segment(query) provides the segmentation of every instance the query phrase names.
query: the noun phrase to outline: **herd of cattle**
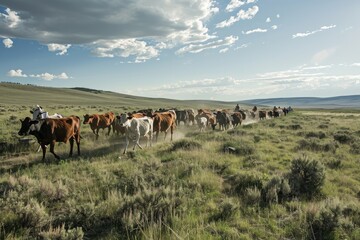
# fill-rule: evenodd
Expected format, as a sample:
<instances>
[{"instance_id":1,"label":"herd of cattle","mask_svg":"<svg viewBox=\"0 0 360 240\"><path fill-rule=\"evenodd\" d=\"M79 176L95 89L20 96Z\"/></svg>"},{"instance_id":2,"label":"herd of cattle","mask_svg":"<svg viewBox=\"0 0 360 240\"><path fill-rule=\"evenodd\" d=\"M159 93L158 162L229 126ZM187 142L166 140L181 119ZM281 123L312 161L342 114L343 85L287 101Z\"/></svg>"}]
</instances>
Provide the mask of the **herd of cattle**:
<instances>
[{"instance_id":1,"label":"herd of cattle","mask_svg":"<svg viewBox=\"0 0 360 240\"><path fill-rule=\"evenodd\" d=\"M193 109L180 110L174 109L160 109L156 111L149 109L140 110L129 113L123 113L116 116L111 112L100 114L85 114L83 124L88 124L98 140L100 129L108 129L107 135L109 135L112 127L114 133L125 135L125 143L124 155L127 151L130 139L134 141L133 151L137 147L142 148L139 141L142 136L147 138L147 146L152 144L153 133L157 142L159 133L164 131L166 140L167 132L170 130L172 140L175 127L183 122L185 126L193 125L197 125L200 131L204 131L210 126L214 131L217 125L220 130L225 130L239 125L248 118L263 120L267 118L278 117L285 115L292 111L291 107L287 108L274 107L271 111L257 110L256 106L251 110L242 110L237 106L234 111L222 110L212 111L204 109L198 109L196 114ZM70 150L69 157L73 152L74 140L77 145L78 155L80 155L80 117L73 115L68 117L64 117L59 114L50 115L38 105L34 109L29 112L33 114L33 118L27 117L21 121L21 128L18 133L20 136L31 135L35 136L42 150L44 161L47 145L50 145L50 151L57 159L61 159L54 151L55 142L70 142Z\"/></svg>"}]
</instances>

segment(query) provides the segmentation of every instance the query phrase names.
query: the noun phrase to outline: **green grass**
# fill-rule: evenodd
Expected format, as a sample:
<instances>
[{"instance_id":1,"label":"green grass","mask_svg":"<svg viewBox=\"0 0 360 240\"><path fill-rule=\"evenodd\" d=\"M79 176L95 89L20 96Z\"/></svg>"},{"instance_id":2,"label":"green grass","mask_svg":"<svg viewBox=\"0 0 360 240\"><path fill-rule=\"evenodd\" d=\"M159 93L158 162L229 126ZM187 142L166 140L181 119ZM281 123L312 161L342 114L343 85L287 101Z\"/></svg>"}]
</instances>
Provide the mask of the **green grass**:
<instances>
[{"instance_id":1,"label":"green grass","mask_svg":"<svg viewBox=\"0 0 360 240\"><path fill-rule=\"evenodd\" d=\"M321 114L295 111L288 116L264 121L226 131L215 131L199 132L195 126L176 128L174 142L158 142L152 147L122 155L124 137L112 135L108 138L102 131L97 142L87 125L82 127L81 157L67 158L69 144L56 145L55 150L63 159L58 163L49 152L46 156L47 162L41 162L41 153L35 153L38 144L32 144L23 149L18 145L14 146L15 150L0 153L0 239L23 239L54 238L65 235L67 239L248 239L312 239L321 236L331 239L355 239L359 238L360 217L360 192L359 147L357 143L360 138L357 115ZM311 199L289 192L287 183L293 160L305 156L322 164L325 174L324 182ZM19 119L29 115L30 102L23 106L20 102L1 105L0 125L3 141L18 142ZM123 104L88 103L62 104L49 103L45 108L50 112L81 115L86 112L113 111L123 110ZM345 131L352 140L339 143L334 137ZM330 151L324 151L326 143L338 146ZM235 147L236 152L225 152L224 147ZM134 105L129 108L144 108L144 104ZM310 141L300 146L301 141Z\"/></svg>"}]
</instances>

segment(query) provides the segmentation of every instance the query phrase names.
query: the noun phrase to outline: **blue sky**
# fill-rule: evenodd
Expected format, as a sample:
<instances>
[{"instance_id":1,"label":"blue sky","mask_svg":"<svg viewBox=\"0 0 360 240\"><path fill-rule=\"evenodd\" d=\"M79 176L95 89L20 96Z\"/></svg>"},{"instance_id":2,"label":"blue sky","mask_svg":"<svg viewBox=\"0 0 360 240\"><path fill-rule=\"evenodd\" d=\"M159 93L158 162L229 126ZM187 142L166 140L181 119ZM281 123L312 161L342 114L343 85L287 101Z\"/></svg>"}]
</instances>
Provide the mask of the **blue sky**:
<instances>
[{"instance_id":1,"label":"blue sky","mask_svg":"<svg viewBox=\"0 0 360 240\"><path fill-rule=\"evenodd\" d=\"M360 0L349 0L344 2L319 0L314 1L266 0L160 0L156 1L136 0L76 0L60 0L54 1L34 0L30 2L21 0L1 0L0 8L0 80L55 87L85 87L142 96L181 99L209 99L231 101L260 98L317 96L321 97L360 94Z\"/></svg>"}]
</instances>

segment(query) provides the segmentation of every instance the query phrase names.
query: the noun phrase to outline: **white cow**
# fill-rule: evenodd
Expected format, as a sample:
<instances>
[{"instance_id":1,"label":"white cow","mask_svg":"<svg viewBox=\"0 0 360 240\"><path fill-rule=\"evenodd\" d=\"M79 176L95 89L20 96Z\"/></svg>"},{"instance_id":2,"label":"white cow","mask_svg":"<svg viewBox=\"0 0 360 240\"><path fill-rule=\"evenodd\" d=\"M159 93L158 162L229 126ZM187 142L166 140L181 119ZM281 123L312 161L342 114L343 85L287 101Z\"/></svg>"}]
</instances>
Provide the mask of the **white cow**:
<instances>
[{"instance_id":1,"label":"white cow","mask_svg":"<svg viewBox=\"0 0 360 240\"><path fill-rule=\"evenodd\" d=\"M33 110L29 110L31 111L29 112L33 114L33 116L32 120L37 120L49 118L62 118L64 117L60 114L56 113L52 115L49 115L49 113L43 110L41 106L37 105Z\"/></svg>"},{"instance_id":2,"label":"white cow","mask_svg":"<svg viewBox=\"0 0 360 240\"><path fill-rule=\"evenodd\" d=\"M147 138L147 142L146 147L148 146L149 140L150 142L150 146L152 146L153 119L147 117L139 118L133 118L126 116L128 115L124 113L120 115L120 119L117 118L117 121L120 121L120 126L126 127L125 128L125 137L126 143L125 148L123 153L126 154L129 143L129 139L133 139L134 145L133 149L134 151L137 145L141 150L142 148L139 142L141 136L145 136Z\"/></svg>"},{"instance_id":3,"label":"white cow","mask_svg":"<svg viewBox=\"0 0 360 240\"><path fill-rule=\"evenodd\" d=\"M205 117L200 117L200 115L197 115L195 118L197 122L198 126L200 130L200 132L205 131L207 124L207 118Z\"/></svg>"}]
</instances>

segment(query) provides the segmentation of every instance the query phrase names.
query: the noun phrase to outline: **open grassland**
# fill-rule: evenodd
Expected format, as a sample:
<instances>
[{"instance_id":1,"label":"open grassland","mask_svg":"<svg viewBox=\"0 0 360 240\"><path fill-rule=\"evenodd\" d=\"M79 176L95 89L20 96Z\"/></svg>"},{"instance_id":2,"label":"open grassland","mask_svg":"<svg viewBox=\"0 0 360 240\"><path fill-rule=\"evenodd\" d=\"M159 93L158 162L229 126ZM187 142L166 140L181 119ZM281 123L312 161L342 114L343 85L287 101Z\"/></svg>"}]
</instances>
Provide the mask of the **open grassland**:
<instances>
[{"instance_id":1,"label":"open grassland","mask_svg":"<svg viewBox=\"0 0 360 240\"><path fill-rule=\"evenodd\" d=\"M276 119L271 119L237 127L226 131L210 130L200 133L195 126L177 126L174 142L161 141L152 147L122 155L124 137L115 135L105 136L103 130L97 142L87 125L82 125L81 157L67 158L69 144L57 144L55 150L63 159L57 163L51 154L47 152L47 162L41 162L41 153L35 153L37 143L17 144L1 152L0 167L0 239L219 239L360 239L360 140L359 116L355 114L321 114L302 112L296 110L292 114ZM19 119L29 115L29 102L25 104L2 104L0 116L1 141L17 143L18 139L17 132L20 126ZM113 111L117 113L132 110L131 106L95 104L57 105L50 103L43 107L51 113L58 112L64 115ZM144 108L143 103L136 108Z\"/></svg>"},{"instance_id":2,"label":"open grassland","mask_svg":"<svg viewBox=\"0 0 360 240\"><path fill-rule=\"evenodd\" d=\"M258 122L254 121L227 131L209 130L201 134L195 126L179 126L175 131L175 142L161 141L152 147L122 155L124 137L113 134L106 136L102 130L97 142L88 125L82 125L81 156L68 158L69 144L57 144L55 150L63 159L58 163L48 151L46 156L47 162L40 161L42 154L34 152L38 146L33 137L27 137L30 141L21 141L17 133L20 127L19 119L29 116L30 107L40 103L50 114L57 112L66 116L74 114L81 117L84 113L124 112L146 108L173 107L214 108L232 108L234 104L218 102L196 101L180 101L142 98L86 89L55 89L9 84L2 84L0 88L1 105L0 110L0 232L0 239L212 239L360 239L360 169L360 127L358 110L298 110L285 117Z\"/></svg>"}]
</instances>

